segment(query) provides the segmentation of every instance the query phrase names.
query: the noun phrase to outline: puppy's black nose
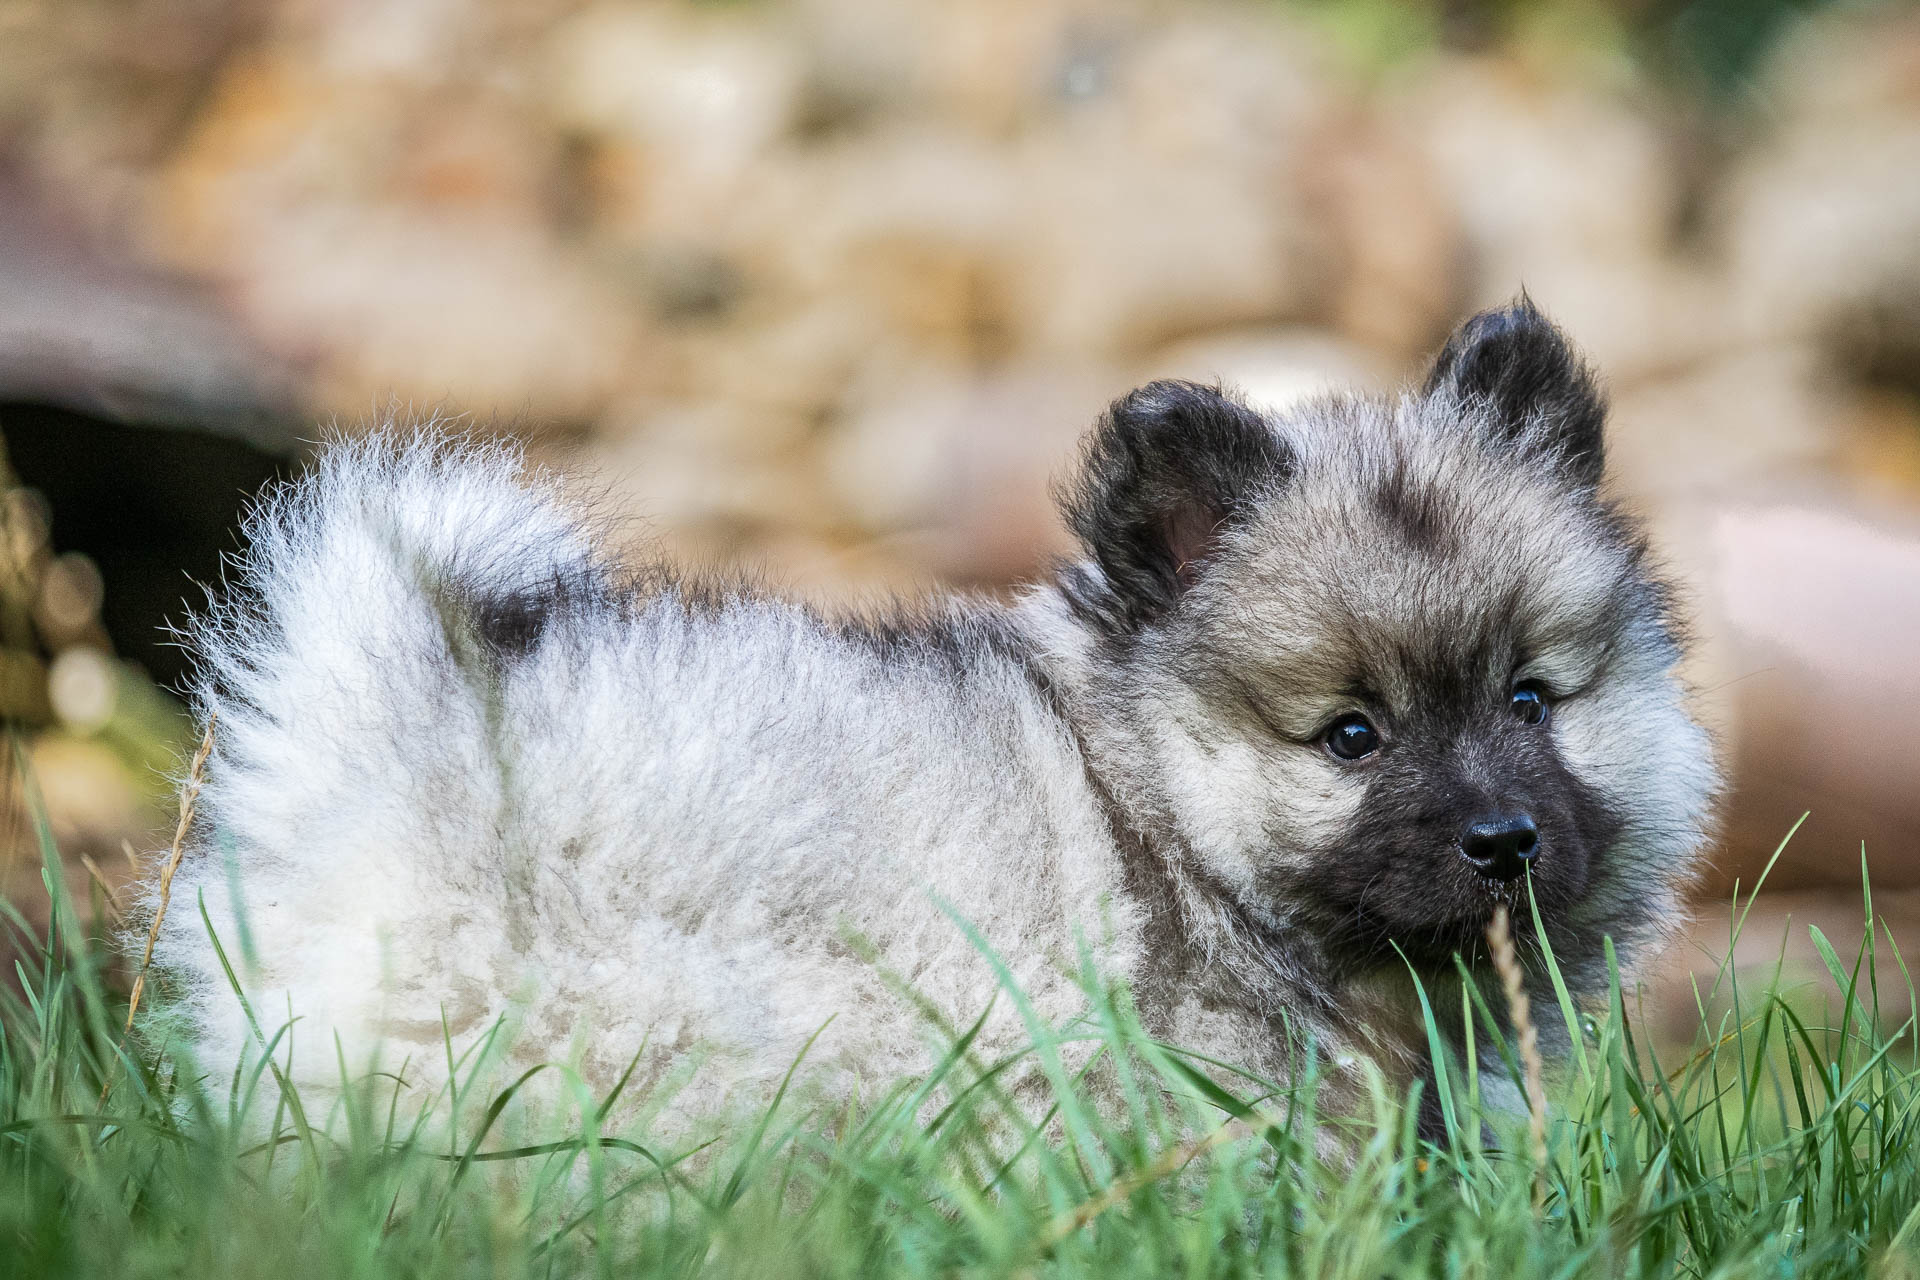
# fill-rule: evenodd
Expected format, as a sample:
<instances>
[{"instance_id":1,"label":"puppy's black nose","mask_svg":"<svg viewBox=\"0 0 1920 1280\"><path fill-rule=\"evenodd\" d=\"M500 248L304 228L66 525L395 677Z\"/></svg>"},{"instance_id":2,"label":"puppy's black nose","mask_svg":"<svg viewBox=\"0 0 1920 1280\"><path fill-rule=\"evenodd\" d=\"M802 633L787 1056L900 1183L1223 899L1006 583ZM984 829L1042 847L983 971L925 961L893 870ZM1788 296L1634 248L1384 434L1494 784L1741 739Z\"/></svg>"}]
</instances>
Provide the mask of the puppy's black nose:
<instances>
[{"instance_id":1,"label":"puppy's black nose","mask_svg":"<svg viewBox=\"0 0 1920 1280\"><path fill-rule=\"evenodd\" d=\"M1462 836L1461 845L1464 856L1483 876L1503 882L1519 878L1536 855L1538 843L1537 827L1530 815L1522 814L1487 816L1469 825Z\"/></svg>"}]
</instances>

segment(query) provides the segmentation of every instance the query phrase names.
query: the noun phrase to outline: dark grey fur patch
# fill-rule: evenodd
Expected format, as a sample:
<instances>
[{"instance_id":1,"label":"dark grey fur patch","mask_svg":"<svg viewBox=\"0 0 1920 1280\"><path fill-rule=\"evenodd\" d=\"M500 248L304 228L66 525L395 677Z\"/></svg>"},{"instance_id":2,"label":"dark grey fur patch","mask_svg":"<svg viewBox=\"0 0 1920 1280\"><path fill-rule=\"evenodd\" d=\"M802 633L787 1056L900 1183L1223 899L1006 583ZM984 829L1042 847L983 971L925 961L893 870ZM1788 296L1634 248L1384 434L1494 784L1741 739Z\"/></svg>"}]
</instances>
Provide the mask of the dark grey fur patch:
<instances>
[{"instance_id":1,"label":"dark grey fur patch","mask_svg":"<svg viewBox=\"0 0 1920 1280\"><path fill-rule=\"evenodd\" d=\"M456 583L447 594L450 603L493 659L506 664L530 656L569 619L612 607L615 597L606 581L595 567L561 572L532 584L501 585L478 575Z\"/></svg>"},{"instance_id":2,"label":"dark grey fur patch","mask_svg":"<svg viewBox=\"0 0 1920 1280\"><path fill-rule=\"evenodd\" d=\"M553 594L527 591L481 598L472 605L473 622L480 637L496 654L505 657L519 657L531 652L545 633L552 617L556 602Z\"/></svg>"},{"instance_id":3,"label":"dark grey fur patch","mask_svg":"<svg viewBox=\"0 0 1920 1280\"><path fill-rule=\"evenodd\" d=\"M1116 401L1089 437L1077 477L1059 493L1064 516L1102 570L1099 579L1083 572L1064 575L1060 584L1078 614L1112 632L1129 633L1170 610L1204 564L1220 529L1239 518L1259 497L1282 486L1294 463L1288 447L1263 416L1217 387L1172 380L1151 383Z\"/></svg>"},{"instance_id":4,"label":"dark grey fur patch","mask_svg":"<svg viewBox=\"0 0 1920 1280\"><path fill-rule=\"evenodd\" d=\"M1446 500L1431 487L1414 482L1403 460L1396 460L1374 491L1373 501L1386 527L1414 549L1437 556L1449 556L1459 548L1459 535L1453 524Z\"/></svg>"},{"instance_id":5,"label":"dark grey fur patch","mask_svg":"<svg viewBox=\"0 0 1920 1280\"><path fill-rule=\"evenodd\" d=\"M1551 459L1573 482L1590 488L1599 485L1605 466L1603 434L1606 405L1595 376L1565 336L1523 294L1511 305L1477 314L1458 328L1438 355L1425 383L1426 395L1450 394L1464 406L1482 407L1490 413L1494 429L1508 440L1526 440L1547 447Z\"/></svg>"}]
</instances>

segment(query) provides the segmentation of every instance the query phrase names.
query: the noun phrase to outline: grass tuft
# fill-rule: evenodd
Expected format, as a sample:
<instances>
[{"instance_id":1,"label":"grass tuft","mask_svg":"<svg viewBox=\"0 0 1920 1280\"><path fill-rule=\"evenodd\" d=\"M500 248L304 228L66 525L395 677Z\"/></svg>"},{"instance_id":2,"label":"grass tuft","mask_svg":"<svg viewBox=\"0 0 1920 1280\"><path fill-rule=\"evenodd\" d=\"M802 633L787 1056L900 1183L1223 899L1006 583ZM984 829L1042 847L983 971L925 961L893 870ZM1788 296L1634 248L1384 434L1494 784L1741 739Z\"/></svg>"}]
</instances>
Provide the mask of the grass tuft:
<instances>
[{"instance_id":1,"label":"grass tuft","mask_svg":"<svg viewBox=\"0 0 1920 1280\"><path fill-rule=\"evenodd\" d=\"M1869 929L1856 955L1814 938L1824 965L1823 1001L1773 982L1747 991L1729 969L1702 1000L1692 1043L1661 1049L1628 1016L1633 994L1618 982L1590 1009L1553 984L1574 1047L1560 1066L1539 1067L1524 986L1508 981L1505 1023L1473 992L1454 1011L1426 1006L1430 1028L1456 1015L1479 1052L1441 1081L1445 1135L1421 1139L1417 1098L1378 1093L1362 1116L1327 1116L1310 1053L1301 1080L1286 1088L1153 1040L1123 997L1088 979L1090 1013L1059 1027L1028 1014L1032 1045L1007 1061L982 1060L978 1021L957 1030L929 1073L829 1107L794 1086L746 1120L696 1135L644 1121L610 1129L611 1115L656 1115L631 1078L597 1098L563 1064L541 1069L577 1094L571 1128L529 1134L509 1123L530 1073L489 1097L471 1084L422 1101L393 1076L305 1100L275 1061L291 1029L261 1021L254 1055L204 1078L188 1062L129 1053L120 1034L130 1005L105 980L107 954L62 897L56 852L39 821L54 921L44 937L0 903L19 950L18 990L0 994L0 1268L8 1277L67 1276L761 1276L1364 1277L1395 1276L1920 1277L1920 1075L1912 1024L1883 1011L1915 1008L1908 968L1862 893ZM1510 1115L1484 1097L1494 1076L1521 1080L1533 1104ZM264 1132L235 1117L271 1114Z\"/></svg>"}]
</instances>

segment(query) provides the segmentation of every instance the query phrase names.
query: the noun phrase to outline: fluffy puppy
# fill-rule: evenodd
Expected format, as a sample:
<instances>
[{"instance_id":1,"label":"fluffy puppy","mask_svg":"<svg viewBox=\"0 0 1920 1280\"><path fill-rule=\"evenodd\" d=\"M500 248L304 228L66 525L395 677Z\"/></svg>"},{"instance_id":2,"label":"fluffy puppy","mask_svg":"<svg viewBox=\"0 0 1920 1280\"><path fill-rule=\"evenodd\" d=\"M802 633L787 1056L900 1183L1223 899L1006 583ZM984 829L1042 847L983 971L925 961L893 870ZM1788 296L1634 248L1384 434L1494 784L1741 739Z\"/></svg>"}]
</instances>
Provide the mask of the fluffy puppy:
<instances>
[{"instance_id":1,"label":"fluffy puppy","mask_svg":"<svg viewBox=\"0 0 1920 1280\"><path fill-rule=\"evenodd\" d=\"M699 1057L681 1111L771 1087L824 1026L808 1062L816 1085L843 1092L926 1066L922 1017L896 983L958 1026L973 1021L1000 985L982 945L1001 957L1042 1018L1071 1018L1086 998L1075 976L1083 946L1160 1036L1284 1080L1308 1038L1347 1067L1405 1083L1429 1070L1409 973L1445 985L1501 900L1517 901L1523 951L1535 952L1528 895L1576 989L1603 982L1602 938L1630 955L1667 927L1705 831L1716 773L1675 674L1680 633L1639 531L1602 493L1604 407L1592 376L1559 332L1526 301L1467 321L1419 386L1391 399L1327 397L1269 416L1212 387L1160 381L1122 398L1096 426L1060 502L1085 554L1008 603L956 598L879 620L832 619L764 594L615 569L549 477L529 473L513 451L382 433L338 446L253 511L233 590L192 625L198 715L219 718L196 830L154 962L185 1045L222 1077L257 1037L297 1019L275 1050L303 1088L337 1088L342 1063L399 1065L427 1096L459 1055L506 1021L505 1064L569 1058L603 1091L640 1052L640 1080ZM1016 1046L1026 1034L1005 1000L981 1046ZM214 935L248 987L253 1021L230 992Z\"/></svg>"}]
</instances>

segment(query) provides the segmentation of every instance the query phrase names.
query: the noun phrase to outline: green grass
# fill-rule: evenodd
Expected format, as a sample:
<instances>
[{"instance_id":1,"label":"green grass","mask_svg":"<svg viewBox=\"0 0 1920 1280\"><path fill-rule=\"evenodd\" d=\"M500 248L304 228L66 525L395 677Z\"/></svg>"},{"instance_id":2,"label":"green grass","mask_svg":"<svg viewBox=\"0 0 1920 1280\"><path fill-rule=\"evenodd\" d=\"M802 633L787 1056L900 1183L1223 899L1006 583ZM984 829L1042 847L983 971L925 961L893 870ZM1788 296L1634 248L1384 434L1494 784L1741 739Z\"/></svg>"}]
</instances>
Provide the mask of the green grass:
<instances>
[{"instance_id":1,"label":"green grass","mask_svg":"<svg viewBox=\"0 0 1920 1280\"><path fill-rule=\"evenodd\" d=\"M1910 1009L1912 982L1888 934L1843 958L1819 940L1833 986L1822 1016L1776 990L1740 991L1729 973L1701 993L1697 1042L1662 1059L1635 1032L1618 985L1603 1008L1542 1007L1581 1028L1557 1080L1546 1167L1535 1171L1520 1118L1483 1110L1477 1069L1446 1079L1447 1140L1421 1143L1407 1098L1379 1097L1372 1115L1335 1124L1316 1113L1313 1078L1285 1091L1154 1044L1112 994L1072 1027L1032 1026L1034 1045L1019 1062L980 1062L965 1031L932 1075L832 1110L803 1107L794 1095L701 1145L646 1130L604 1134L593 1117L570 1133L505 1136L511 1098L438 1098L418 1128L391 1080L328 1116L310 1114L265 1056L199 1083L122 1045L124 1009L52 872L58 856L42 834L55 915L50 937L32 940L0 1015L0 1276L854 1276L1920 1276L1919 1081L1910 1022L1889 1027L1881 995ZM235 1122L257 1090L276 1119L268 1136ZM1490 1010L1438 1008L1431 1018L1466 1017L1483 1047L1494 1028ZM1314 1154L1319 1125L1334 1126L1348 1154L1329 1163ZM453 1106L466 1117L459 1144L426 1136ZM1084 1065L1101 1071L1119 1105L1093 1106ZM1043 1078L1036 1091L1010 1097L1009 1079L1031 1067Z\"/></svg>"}]
</instances>

